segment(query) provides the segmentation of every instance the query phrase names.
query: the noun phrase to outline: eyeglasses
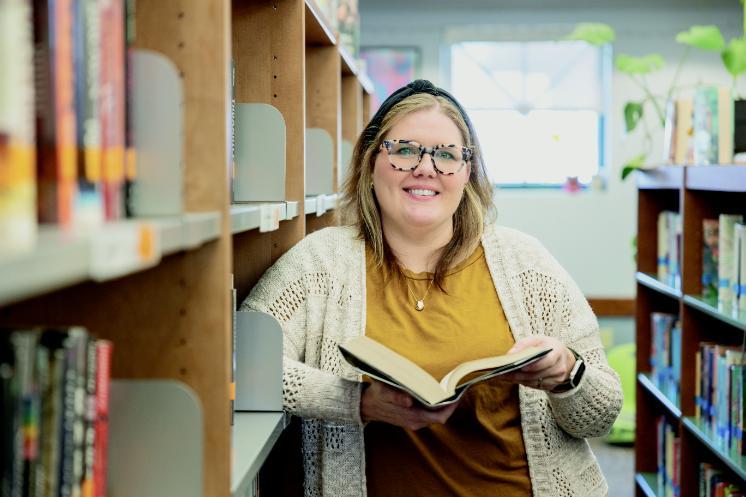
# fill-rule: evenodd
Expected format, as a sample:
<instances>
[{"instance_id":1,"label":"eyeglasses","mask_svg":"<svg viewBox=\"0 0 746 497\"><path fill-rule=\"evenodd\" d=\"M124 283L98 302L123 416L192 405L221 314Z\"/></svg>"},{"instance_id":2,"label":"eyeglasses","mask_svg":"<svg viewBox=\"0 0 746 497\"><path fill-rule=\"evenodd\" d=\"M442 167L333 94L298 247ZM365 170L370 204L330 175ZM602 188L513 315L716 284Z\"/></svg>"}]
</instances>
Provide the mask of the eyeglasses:
<instances>
[{"instance_id":1,"label":"eyeglasses","mask_svg":"<svg viewBox=\"0 0 746 497\"><path fill-rule=\"evenodd\" d=\"M436 172L442 175L454 175L462 169L467 161L471 159L473 152L472 148L449 144L443 144L428 148L414 141L401 139L399 140L384 140L381 145L387 152L391 166L400 171L412 171L419 166L425 153L430 153L433 166Z\"/></svg>"}]
</instances>

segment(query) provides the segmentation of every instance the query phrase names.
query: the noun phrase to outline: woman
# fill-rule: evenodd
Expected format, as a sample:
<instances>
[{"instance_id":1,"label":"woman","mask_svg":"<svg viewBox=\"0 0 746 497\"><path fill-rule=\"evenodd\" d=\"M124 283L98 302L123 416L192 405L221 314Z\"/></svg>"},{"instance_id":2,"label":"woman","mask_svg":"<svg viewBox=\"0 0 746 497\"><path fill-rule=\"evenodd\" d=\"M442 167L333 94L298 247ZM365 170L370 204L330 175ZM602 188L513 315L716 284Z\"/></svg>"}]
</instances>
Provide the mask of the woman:
<instances>
[{"instance_id":1,"label":"woman","mask_svg":"<svg viewBox=\"0 0 746 497\"><path fill-rule=\"evenodd\" d=\"M274 315L284 328L284 402L286 411L303 418L303 452L306 496L604 496L608 487L584 438L604 435L611 427L623 403L619 379L606 363L594 314L570 277L534 238L493 224L492 189L487 179L474 129L461 106L446 92L420 79L395 92L384 103L358 139L340 204L343 226L322 230L306 237L269 269L242 306ZM413 360L437 378L465 360L519 350L531 345L552 347L550 354L517 372L472 386L457 404L427 411L408 395L375 381L365 381L341 358L336 345L364 333Z\"/></svg>"}]
</instances>

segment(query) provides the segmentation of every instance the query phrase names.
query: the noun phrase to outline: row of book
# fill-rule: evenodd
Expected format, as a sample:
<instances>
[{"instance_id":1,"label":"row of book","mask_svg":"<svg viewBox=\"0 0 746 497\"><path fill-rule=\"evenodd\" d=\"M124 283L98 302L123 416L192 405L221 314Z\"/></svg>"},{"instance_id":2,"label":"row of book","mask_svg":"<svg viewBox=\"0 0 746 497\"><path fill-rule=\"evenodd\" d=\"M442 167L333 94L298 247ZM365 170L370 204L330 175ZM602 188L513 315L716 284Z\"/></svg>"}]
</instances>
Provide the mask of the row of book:
<instances>
[{"instance_id":1,"label":"row of book","mask_svg":"<svg viewBox=\"0 0 746 497\"><path fill-rule=\"evenodd\" d=\"M679 212L663 210L659 213L657 221L657 278L661 281L674 288L681 289L681 270L682 222Z\"/></svg>"},{"instance_id":2,"label":"row of book","mask_svg":"<svg viewBox=\"0 0 746 497\"><path fill-rule=\"evenodd\" d=\"M83 327L56 329L0 330L0 452L0 495L11 497L56 497L60 496L105 497L106 491L110 367L112 351L111 342L94 338Z\"/></svg>"},{"instance_id":3,"label":"row of book","mask_svg":"<svg viewBox=\"0 0 746 497\"><path fill-rule=\"evenodd\" d=\"M699 464L699 497L744 497L745 494L738 485L732 482L730 478L726 476L722 470L709 463L703 462Z\"/></svg>"},{"instance_id":4,"label":"row of book","mask_svg":"<svg viewBox=\"0 0 746 497\"><path fill-rule=\"evenodd\" d=\"M703 219L702 268L702 294L704 299L722 309L729 309L736 314L741 310L746 311L746 226L743 222L743 216L739 214L720 214L717 219Z\"/></svg>"},{"instance_id":5,"label":"row of book","mask_svg":"<svg viewBox=\"0 0 746 497\"><path fill-rule=\"evenodd\" d=\"M656 495L663 497L679 497L681 493L681 438L679 434L677 425L668 421L663 415L656 419L656 460L657 466L656 477ZM744 493L739 486L728 477L723 470L707 462L700 462L698 466L698 497L744 497Z\"/></svg>"},{"instance_id":6,"label":"row of book","mask_svg":"<svg viewBox=\"0 0 746 497\"><path fill-rule=\"evenodd\" d=\"M650 355L651 379L660 391L675 404L679 406L681 395L681 374L682 368L681 355L681 325L676 315L654 311L651 315L651 351Z\"/></svg>"},{"instance_id":7,"label":"row of book","mask_svg":"<svg viewBox=\"0 0 746 497\"><path fill-rule=\"evenodd\" d=\"M746 378L746 367L742 348L708 342L701 342L698 348L695 360L695 417L709 433L715 445L731 453L740 455L745 453L743 440L744 430L744 382Z\"/></svg>"},{"instance_id":8,"label":"row of book","mask_svg":"<svg viewBox=\"0 0 746 497\"><path fill-rule=\"evenodd\" d=\"M746 101L734 101L730 87L704 86L695 90L693 94L669 101L667 105L664 129L664 163L681 165L706 165L729 164L734 163L734 154L745 151L744 133L746 124Z\"/></svg>"},{"instance_id":9,"label":"row of book","mask_svg":"<svg viewBox=\"0 0 746 497\"><path fill-rule=\"evenodd\" d=\"M0 162L0 252L26 250L33 246L38 223L54 223L66 227L89 227L125 216L125 195L127 183L135 177L135 154L132 142L131 115L127 97L128 63L127 51L132 42L134 0L3 0L0 4Z\"/></svg>"}]
</instances>

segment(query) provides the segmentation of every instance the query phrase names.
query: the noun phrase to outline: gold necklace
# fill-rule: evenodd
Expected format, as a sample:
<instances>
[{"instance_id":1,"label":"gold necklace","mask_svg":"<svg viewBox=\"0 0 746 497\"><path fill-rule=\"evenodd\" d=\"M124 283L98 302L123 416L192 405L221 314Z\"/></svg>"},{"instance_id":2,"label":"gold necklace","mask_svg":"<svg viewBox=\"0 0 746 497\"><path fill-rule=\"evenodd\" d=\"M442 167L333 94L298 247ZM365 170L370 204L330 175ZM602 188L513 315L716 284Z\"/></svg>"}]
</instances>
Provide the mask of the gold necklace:
<instances>
[{"instance_id":1,"label":"gold necklace","mask_svg":"<svg viewBox=\"0 0 746 497\"><path fill-rule=\"evenodd\" d=\"M425 305L424 301L428 294L431 288L434 281L434 278L430 280L430 282L425 293L421 299L417 299L417 298L412 291L409 285L409 281L407 279L406 283L407 289L409 293L415 301L415 308L418 312L424 310Z\"/></svg>"}]
</instances>

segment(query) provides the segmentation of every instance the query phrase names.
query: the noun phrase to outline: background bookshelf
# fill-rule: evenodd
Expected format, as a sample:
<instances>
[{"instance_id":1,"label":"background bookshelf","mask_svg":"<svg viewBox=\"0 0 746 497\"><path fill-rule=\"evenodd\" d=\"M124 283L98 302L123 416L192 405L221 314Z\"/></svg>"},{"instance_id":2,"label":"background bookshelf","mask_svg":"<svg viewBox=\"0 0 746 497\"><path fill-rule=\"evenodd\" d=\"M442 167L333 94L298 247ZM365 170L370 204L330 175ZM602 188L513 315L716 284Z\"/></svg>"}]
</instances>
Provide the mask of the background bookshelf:
<instances>
[{"instance_id":1,"label":"background bookshelf","mask_svg":"<svg viewBox=\"0 0 746 497\"><path fill-rule=\"evenodd\" d=\"M231 280L240 304L265 270L279 257L310 232L333 224L339 186L353 144L370 114L371 85L349 54L338 46L337 37L312 0L264 1L136 0L135 47L160 53L174 64L183 88L183 177L181 183L184 211L182 215L117 221L82 235L72 236L53 226L43 226L35 249L16 256L0 258L0 326L82 325L97 337L114 342L112 372L121 405L143 392L139 382L152 392L152 380L186 386L185 397L194 396L192 418L202 425L198 459L201 463L201 495L253 495L260 470L266 495L275 495L274 486L299 491L302 472L298 426L281 413L238 412L231 427L232 301ZM272 104L285 120L285 201L231 204L230 110L232 97L236 103ZM332 159L326 172L333 179L328 192L306 196L307 134L307 127L324 129L332 140ZM138 427L129 425L123 432L112 422L112 440L138 441ZM115 457L117 475L136 475L131 458ZM126 497L135 490L117 482L112 492ZM151 251L137 252L147 238ZM137 495L152 495L140 484ZM231 64L235 70L231 89ZM163 484L174 475L163 475ZM128 232L123 248L122 232Z\"/></svg>"},{"instance_id":2,"label":"background bookshelf","mask_svg":"<svg viewBox=\"0 0 746 497\"><path fill-rule=\"evenodd\" d=\"M743 343L746 319L702 298L703 219L716 218L723 213L746 213L746 167L733 165L692 167L668 166L640 173L638 177L637 288L636 313L637 345L637 398L635 462L637 496L661 496L656 477L658 469L657 421L662 415L678 434L680 441L680 497L694 497L699 495L700 463L709 463L722 471L724 478L743 487L746 482L744 458L717 441L710 429L697 419L695 398L697 385L695 359L701 341L740 347ZM668 398L651 376L651 344L654 335L651 314L657 312L677 315L681 326L681 353L680 401ZM676 211L681 217L681 284L678 288L657 278L657 217L664 211Z\"/></svg>"}]
</instances>

